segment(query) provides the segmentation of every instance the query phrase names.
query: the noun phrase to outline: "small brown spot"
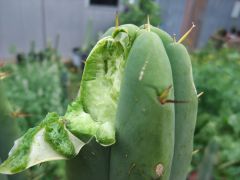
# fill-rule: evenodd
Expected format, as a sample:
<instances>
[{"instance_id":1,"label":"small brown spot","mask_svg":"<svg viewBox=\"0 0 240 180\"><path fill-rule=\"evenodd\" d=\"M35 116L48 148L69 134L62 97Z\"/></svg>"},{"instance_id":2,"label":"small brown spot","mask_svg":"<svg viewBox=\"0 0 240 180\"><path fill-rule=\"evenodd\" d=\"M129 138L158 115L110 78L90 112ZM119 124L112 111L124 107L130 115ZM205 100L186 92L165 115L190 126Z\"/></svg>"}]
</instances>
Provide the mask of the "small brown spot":
<instances>
[{"instance_id":1,"label":"small brown spot","mask_svg":"<svg viewBox=\"0 0 240 180\"><path fill-rule=\"evenodd\" d=\"M155 170L157 177L161 177L163 173L164 169L163 165L159 163L158 165L157 163L157 167L156 165Z\"/></svg>"}]
</instances>

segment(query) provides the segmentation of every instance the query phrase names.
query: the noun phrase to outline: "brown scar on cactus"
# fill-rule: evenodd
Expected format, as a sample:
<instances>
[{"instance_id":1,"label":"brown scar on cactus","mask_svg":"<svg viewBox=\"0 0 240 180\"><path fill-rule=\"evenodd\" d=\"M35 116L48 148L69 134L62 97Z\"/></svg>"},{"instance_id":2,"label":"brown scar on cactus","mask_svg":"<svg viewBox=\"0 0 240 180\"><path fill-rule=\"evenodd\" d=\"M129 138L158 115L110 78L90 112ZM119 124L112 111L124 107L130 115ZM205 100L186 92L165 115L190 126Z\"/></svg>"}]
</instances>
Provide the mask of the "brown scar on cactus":
<instances>
[{"instance_id":1,"label":"brown scar on cactus","mask_svg":"<svg viewBox=\"0 0 240 180\"><path fill-rule=\"evenodd\" d=\"M196 26L193 21L192 24L192 25L190 29L179 39L177 43L181 43L188 37L191 32Z\"/></svg>"},{"instance_id":2,"label":"brown scar on cactus","mask_svg":"<svg viewBox=\"0 0 240 180\"><path fill-rule=\"evenodd\" d=\"M163 175L164 169L163 165L160 163L156 165L155 170L155 171L157 178L161 177Z\"/></svg>"},{"instance_id":3,"label":"brown scar on cactus","mask_svg":"<svg viewBox=\"0 0 240 180\"><path fill-rule=\"evenodd\" d=\"M184 100L175 100L167 99L169 95L170 91L173 87L171 84L169 87L168 87L164 90L163 91L159 97L159 102L163 105L167 103L187 103L190 101Z\"/></svg>"}]
</instances>

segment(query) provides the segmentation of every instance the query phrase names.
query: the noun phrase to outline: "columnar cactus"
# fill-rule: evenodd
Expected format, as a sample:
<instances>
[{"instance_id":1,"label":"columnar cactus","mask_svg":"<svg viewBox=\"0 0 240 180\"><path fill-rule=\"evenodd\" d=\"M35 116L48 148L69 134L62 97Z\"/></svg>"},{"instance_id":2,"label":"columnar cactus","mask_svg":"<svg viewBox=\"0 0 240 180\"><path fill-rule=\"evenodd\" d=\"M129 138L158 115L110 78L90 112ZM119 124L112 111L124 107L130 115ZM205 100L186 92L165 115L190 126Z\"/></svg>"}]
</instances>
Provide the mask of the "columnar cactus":
<instances>
[{"instance_id":1,"label":"columnar cactus","mask_svg":"<svg viewBox=\"0 0 240 180\"><path fill-rule=\"evenodd\" d=\"M38 126L27 131L25 135L16 141L14 146L10 152L8 158L0 167L0 173L12 174L19 172L36 164L46 161L72 158L79 153L82 147L86 145L78 157L81 161L72 162L79 164L74 168L79 168L79 179L103 179L120 180L131 179L135 180L144 179L182 180L186 178L191 159L193 138L197 109L197 96L193 81L190 58L185 48L181 43L185 36L178 43L165 32L149 24L139 27L129 24L110 28L98 42L92 50L87 59L78 97L69 106L65 116L59 116L55 113L49 113L46 117ZM73 168L71 161L68 167Z\"/></svg>"}]
</instances>

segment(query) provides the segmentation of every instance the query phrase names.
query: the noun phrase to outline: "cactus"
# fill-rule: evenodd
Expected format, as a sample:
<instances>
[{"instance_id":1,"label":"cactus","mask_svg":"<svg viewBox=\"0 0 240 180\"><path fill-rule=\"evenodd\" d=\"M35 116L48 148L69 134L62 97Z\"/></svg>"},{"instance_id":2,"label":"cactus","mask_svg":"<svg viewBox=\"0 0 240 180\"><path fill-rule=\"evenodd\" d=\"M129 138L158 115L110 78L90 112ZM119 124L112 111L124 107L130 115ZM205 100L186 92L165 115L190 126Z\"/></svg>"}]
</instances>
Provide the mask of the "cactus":
<instances>
[{"instance_id":1,"label":"cactus","mask_svg":"<svg viewBox=\"0 0 240 180\"><path fill-rule=\"evenodd\" d=\"M110 179L154 179L162 176L164 180L169 178L174 147L174 104L169 103L165 104L161 103L161 97L171 85L173 85L171 68L169 60L161 40L155 33L141 30L130 51L125 70L123 82L120 95L119 106L116 119L117 143L112 147L111 156ZM171 90L166 97L172 99L174 98L173 91Z\"/></svg>"},{"instance_id":2,"label":"cactus","mask_svg":"<svg viewBox=\"0 0 240 180\"><path fill-rule=\"evenodd\" d=\"M175 144L173 162L171 173L171 180L178 180L185 179L189 170L189 165L191 161L192 154L193 148L193 139L195 126L196 122L197 110L198 103L197 94L193 81L192 73L191 64L190 58L185 47L178 43L173 43L167 47L167 51L171 65L173 74L174 90L175 99L181 101L186 101L182 103L175 103Z\"/></svg>"},{"instance_id":3,"label":"cactus","mask_svg":"<svg viewBox=\"0 0 240 180\"><path fill-rule=\"evenodd\" d=\"M0 165L0 172L7 174L17 173L39 163L52 160L69 159L79 154L76 158L67 162L68 179L109 179L113 180L132 179L159 179L163 180L174 179L185 180L191 160L193 137L197 108L197 96L193 81L190 61L187 51L181 43L190 31L181 38L179 42L175 42L166 32L150 25L149 23L139 28L130 24L118 26L118 20L116 26L109 29L98 42L90 53L87 59L81 83L79 94L75 101L70 104L64 116L60 116L55 113L49 113L39 125L27 131L27 133L17 140L9 155L8 159ZM72 174L71 169L78 169Z\"/></svg>"}]
</instances>

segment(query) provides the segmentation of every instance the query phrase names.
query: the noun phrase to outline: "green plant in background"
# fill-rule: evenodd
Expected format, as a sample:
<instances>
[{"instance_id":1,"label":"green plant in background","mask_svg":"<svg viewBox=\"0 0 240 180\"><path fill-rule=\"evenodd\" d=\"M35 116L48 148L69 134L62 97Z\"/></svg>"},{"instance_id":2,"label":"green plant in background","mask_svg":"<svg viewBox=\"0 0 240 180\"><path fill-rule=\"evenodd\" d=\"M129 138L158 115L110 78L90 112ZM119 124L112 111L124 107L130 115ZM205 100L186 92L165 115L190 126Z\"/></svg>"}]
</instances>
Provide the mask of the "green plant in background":
<instances>
[{"instance_id":1,"label":"green plant in background","mask_svg":"<svg viewBox=\"0 0 240 180\"><path fill-rule=\"evenodd\" d=\"M193 136L195 125L197 109L197 95L192 77L191 64L187 50L181 43L186 37L190 31L185 34L178 42L174 41L169 34L153 26L148 22L145 26L139 27L130 24L119 26L116 22L116 27L110 28L97 43L88 56L78 96L68 107L65 115L61 116L54 112L50 113L36 126L30 129L20 138L16 142L9 155L8 159L1 164L0 173L12 174L20 172L30 167L43 162L53 160L68 159L76 156L83 147L83 152L74 160L70 160L67 166L69 179L160 179L165 180L178 178L182 180L186 179L191 159L193 147ZM72 167L77 171L71 174Z\"/></svg>"},{"instance_id":2,"label":"green plant in background","mask_svg":"<svg viewBox=\"0 0 240 180\"><path fill-rule=\"evenodd\" d=\"M131 23L135 24L139 26L145 23L145 18L148 14L150 16L150 20L152 25L157 26L159 26L161 21L160 16L160 8L158 3L157 3L153 0L138 0L134 3L129 3L129 1L127 0L125 0L123 3L124 8L120 15L120 22L123 24Z\"/></svg>"},{"instance_id":3,"label":"green plant in background","mask_svg":"<svg viewBox=\"0 0 240 180\"><path fill-rule=\"evenodd\" d=\"M198 121L195 134L195 148L199 150L199 152L193 156L193 162L195 169L203 157L204 149L208 144L212 140L216 141L219 147L218 154L218 158L214 165L213 176L217 178L236 179L240 176L240 172L239 168L240 160L239 156L240 152L240 146L239 142L240 134L240 113L239 109L240 105L240 99L238 98L240 95L240 83L239 79L240 73L240 52L234 49L225 48L217 49L213 48L211 44L204 49L196 52L192 55L193 59L194 75L198 90L206 92L202 98L199 108Z\"/></svg>"},{"instance_id":4,"label":"green plant in background","mask_svg":"<svg viewBox=\"0 0 240 180\"><path fill-rule=\"evenodd\" d=\"M48 60L50 59L40 62L32 60L30 55L24 58L25 63L19 64L7 64L3 69L6 71L11 73L11 76L5 80L5 85L8 90L6 93L12 106L14 112L17 117L17 120L23 133L29 128L35 126L38 122L38 120L44 118L43 114L45 114L51 109L61 114L63 113L65 107L64 104L66 104L63 99L66 99L66 91L62 86L61 78L63 72L65 72L63 65L60 69L59 62Z\"/></svg>"}]
</instances>

